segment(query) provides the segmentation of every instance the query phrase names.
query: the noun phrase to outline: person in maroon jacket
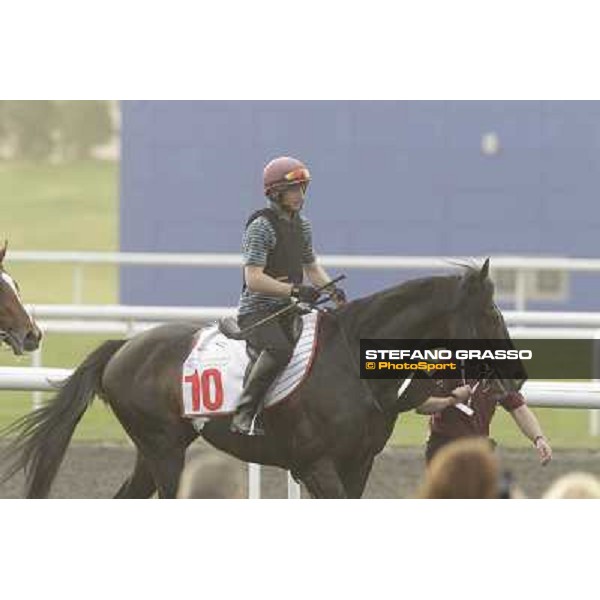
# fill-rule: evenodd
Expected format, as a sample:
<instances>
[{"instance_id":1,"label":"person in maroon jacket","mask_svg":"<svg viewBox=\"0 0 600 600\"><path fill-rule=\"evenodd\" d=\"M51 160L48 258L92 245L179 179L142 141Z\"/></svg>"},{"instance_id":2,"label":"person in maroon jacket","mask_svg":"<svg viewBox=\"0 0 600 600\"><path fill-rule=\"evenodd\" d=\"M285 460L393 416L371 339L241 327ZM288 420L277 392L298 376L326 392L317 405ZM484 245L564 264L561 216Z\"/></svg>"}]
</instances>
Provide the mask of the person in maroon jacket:
<instances>
[{"instance_id":1,"label":"person in maroon jacket","mask_svg":"<svg viewBox=\"0 0 600 600\"><path fill-rule=\"evenodd\" d=\"M552 450L535 415L528 407L522 394L518 392L503 392L496 379L485 379L463 383L459 380L435 379L435 391L415 410L420 414L431 414L429 426L430 432L426 448L426 459L428 463L441 447L458 438L482 436L489 438L491 422L498 404L508 411L521 431L533 444L537 450L542 465L548 464L552 457Z\"/></svg>"}]
</instances>

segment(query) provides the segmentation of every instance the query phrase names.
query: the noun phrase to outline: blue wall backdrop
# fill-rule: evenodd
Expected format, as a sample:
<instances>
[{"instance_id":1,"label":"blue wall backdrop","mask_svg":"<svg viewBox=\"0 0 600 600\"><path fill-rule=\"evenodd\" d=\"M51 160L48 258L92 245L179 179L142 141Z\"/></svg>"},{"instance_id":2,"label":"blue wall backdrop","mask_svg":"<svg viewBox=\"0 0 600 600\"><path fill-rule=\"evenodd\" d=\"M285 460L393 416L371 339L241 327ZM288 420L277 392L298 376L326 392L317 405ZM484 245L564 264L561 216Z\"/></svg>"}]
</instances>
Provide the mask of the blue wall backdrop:
<instances>
[{"instance_id":1,"label":"blue wall backdrop","mask_svg":"<svg viewBox=\"0 0 600 600\"><path fill-rule=\"evenodd\" d=\"M283 153L304 159L313 177L304 212L312 220L317 253L424 255L523 255L600 256L600 102L518 102L436 101L428 102L286 101L135 102L122 102L121 251L194 252L240 252L243 225L250 211L265 205L261 184L262 168L268 160ZM236 305L241 275L236 269L126 268L121 271L121 303L127 304L194 305ZM599 309L600 287L598 276L571 276L570 301L531 307ZM352 297L366 294L418 273L350 270L346 287ZM502 151L491 157L481 153L481 137L487 132L497 133Z\"/></svg>"}]
</instances>

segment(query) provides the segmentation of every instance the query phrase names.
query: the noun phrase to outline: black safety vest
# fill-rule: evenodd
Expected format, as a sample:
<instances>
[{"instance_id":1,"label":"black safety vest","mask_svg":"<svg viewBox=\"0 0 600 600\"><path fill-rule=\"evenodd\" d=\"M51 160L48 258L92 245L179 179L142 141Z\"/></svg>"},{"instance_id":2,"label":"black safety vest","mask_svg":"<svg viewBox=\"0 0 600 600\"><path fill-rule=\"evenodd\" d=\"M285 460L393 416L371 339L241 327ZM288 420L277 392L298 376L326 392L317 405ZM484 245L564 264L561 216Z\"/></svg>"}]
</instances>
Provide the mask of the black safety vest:
<instances>
[{"instance_id":1,"label":"black safety vest","mask_svg":"<svg viewBox=\"0 0 600 600\"><path fill-rule=\"evenodd\" d=\"M276 237L276 243L273 249L268 252L266 265L263 272L268 275L280 281L297 284L301 284L303 280L303 274L302 257L304 245L304 237L300 218L296 216L289 220L279 217L274 209L268 207L255 211L246 222L246 229L256 218L263 216L268 219L275 231ZM243 274L243 289L247 288Z\"/></svg>"}]
</instances>

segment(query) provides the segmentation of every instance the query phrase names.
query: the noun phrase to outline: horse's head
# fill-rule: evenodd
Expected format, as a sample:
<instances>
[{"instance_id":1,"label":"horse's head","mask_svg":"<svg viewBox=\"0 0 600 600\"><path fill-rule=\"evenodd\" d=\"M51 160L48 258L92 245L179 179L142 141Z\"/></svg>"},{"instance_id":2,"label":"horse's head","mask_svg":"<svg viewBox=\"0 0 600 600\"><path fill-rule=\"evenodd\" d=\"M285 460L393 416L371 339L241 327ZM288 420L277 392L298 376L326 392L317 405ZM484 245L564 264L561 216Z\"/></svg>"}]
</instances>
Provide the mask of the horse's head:
<instances>
[{"instance_id":1,"label":"horse's head","mask_svg":"<svg viewBox=\"0 0 600 600\"><path fill-rule=\"evenodd\" d=\"M509 339L509 335L501 315L494 302L494 285L489 276L489 257L480 268L467 266L458 281L454 298L449 307L449 318L448 326L450 338L461 339Z\"/></svg>"},{"instance_id":2,"label":"horse's head","mask_svg":"<svg viewBox=\"0 0 600 600\"><path fill-rule=\"evenodd\" d=\"M0 249L0 342L5 342L11 347L15 355L20 355L27 351L32 351L38 348L42 336L41 332L23 305L20 295L18 285L14 279L4 270L3 263L7 247L7 242Z\"/></svg>"},{"instance_id":3,"label":"horse's head","mask_svg":"<svg viewBox=\"0 0 600 600\"><path fill-rule=\"evenodd\" d=\"M489 276L489 257L481 268L467 267L459 280L456 294L449 317L448 326L449 338L454 339L470 340L474 339L479 340L493 349L515 349L503 317L494 300L494 285ZM500 361L496 361L495 368L506 387L515 388L520 386L526 378L525 368L518 360L519 366L515 368L516 362L512 363L510 371L502 373L503 366Z\"/></svg>"},{"instance_id":4,"label":"horse's head","mask_svg":"<svg viewBox=\"0 0 600 600\"><path fill-rule=\"evenodd\" d=\"M489 276L489 259L480 267L466 266L461 274L438 276L410 280L367 297L355 300L336 310L350 336L355 339L369 339L388 338L440 343L446 340L479 340L482 346L512 350L513 346L503 318L494 301L494 286ZM515 368L502 374L496 369L498 375L507 381L511 389L518 388L526 378L522 365L518 371L524 376L517 377Z\"/></svg>"}]
</instances>

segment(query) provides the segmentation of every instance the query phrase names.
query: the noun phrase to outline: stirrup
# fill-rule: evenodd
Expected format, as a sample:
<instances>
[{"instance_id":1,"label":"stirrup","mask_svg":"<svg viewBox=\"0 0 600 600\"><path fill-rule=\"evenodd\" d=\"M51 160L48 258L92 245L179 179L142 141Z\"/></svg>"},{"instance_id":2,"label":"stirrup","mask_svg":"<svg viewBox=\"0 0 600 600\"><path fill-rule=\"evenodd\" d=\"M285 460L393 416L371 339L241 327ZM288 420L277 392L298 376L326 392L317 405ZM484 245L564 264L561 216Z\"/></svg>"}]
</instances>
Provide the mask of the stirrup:
<instances>
[{"instance_id":1,"label":"stirrup","mask_svg":"<svg viewBox=\"0 0 600 600\"><path fill-rule=\"evenodd\" d=\"M264 435L264 428L262 425L262 418L260 406L255 408L246 404L242 404L234 414L231 419L231 423L229 429L235 433L240 433L244 435ZM237 418L246 417L241 425L237 422ZM248 417L250 421L248 425Z\"/></svg>"},{"instance_id":2,"label":"stirrup","mask_svg":"<svg viewBox=\"0 0 600 600\"><path fill-rule=\"evenodd\" d=\"M261 411L254 414L251 423L251 427L248 433L249 436L264 436L265 434L263 423L262 415Z\"/></svg>"}]
</instances>

